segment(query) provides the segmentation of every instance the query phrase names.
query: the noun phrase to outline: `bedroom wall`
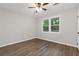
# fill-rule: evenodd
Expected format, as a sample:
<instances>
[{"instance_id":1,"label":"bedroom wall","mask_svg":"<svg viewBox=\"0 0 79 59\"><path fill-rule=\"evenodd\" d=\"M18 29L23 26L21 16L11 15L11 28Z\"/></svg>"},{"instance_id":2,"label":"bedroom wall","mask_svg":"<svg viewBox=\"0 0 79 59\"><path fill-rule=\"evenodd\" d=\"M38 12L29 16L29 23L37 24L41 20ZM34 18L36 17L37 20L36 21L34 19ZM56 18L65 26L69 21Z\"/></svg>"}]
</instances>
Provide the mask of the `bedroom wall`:
<instances>
[{"instance_id":1,"label":"bedroom wall","mask_svg":"<svg viewBox=\"0 0 79 59\"><path fill-rule=\"evenodd\" d=\"M3 46L10 44L11 44L22 41L28 40L32 38L36 38L35 37L44 39L50 41L55 42L53 41L57 42L70 45L73 46L77 46L77 16L76 18L77 14L77 9L70 9L65 11L61 13L62 12L55 14L47 15L41 18L42 17L38 18L35 18L37 19L32 18L29 16L27 15L29 14L25 15L21 14L23 15L16 13L5 10L0 9L0 47ZM43 33L41 30L41 22L43 19L44 18L56 16L57 15L59 15L61 19L61 27L60 25L61 29L61 32L59 33Z\"/></svg>"},{"instance_id":2,"label":"bedroom wall","mask_svg":"<svg viewBox=\"0 0 79 59\"><path fill-rule=\"evenodd\" d=\"M72 46L76 47L77 45L77 10L75 7L74 9L70 9L63 12L60 12L54 15L52 13L51 16L46 15L46 16L42 18L38 18L37 23L38 24L37 27L37 35L38 33L37 37L38 37L45 40L49 41L56 42L63 44ZM61 19L61 27L60 25L61 30L60 31L62 32L58 33L46 33L42 32L41 27L41 22L43 19L44 18L49 18L54 16L58 15L59 15Z\"/></svg>"},{"instance_id":3,"label":"bedroom wall","mask_svg":"<svg viewBox=\"0 0 79 59\"><path fill-rule=\"evenodd\" d=\"M3 46L10 44L16 43L22 41L31 39L35 37L35 19L32 18L27 15L25 15L21 14L23 15L16 13L5 10L0 9L0 47Z\"/></svg>"}]
</instances>

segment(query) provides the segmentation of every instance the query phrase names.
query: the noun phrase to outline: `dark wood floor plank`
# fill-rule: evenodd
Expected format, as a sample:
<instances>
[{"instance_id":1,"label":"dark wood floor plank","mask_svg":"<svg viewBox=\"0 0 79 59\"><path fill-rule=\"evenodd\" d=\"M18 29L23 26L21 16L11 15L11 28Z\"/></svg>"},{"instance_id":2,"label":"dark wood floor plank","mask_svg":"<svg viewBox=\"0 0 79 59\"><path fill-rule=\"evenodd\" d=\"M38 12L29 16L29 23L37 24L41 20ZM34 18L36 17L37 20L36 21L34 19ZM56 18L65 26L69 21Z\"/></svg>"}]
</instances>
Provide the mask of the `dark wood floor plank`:
<instances>
[{"instance_id":1,"label":"dark wood floor plank","mask_svg":"<svg viewBox=\"0 0 79 59\"><path fill-rule=\"evenodd\" d=\"M79 52L77 48L72 47L60 44L52 42L45 41L40 39L33 39L31 40L22 42L15 44L7 46L0 48L0 55L3 56L79 56Z\"/></svg>"}]
</instances>

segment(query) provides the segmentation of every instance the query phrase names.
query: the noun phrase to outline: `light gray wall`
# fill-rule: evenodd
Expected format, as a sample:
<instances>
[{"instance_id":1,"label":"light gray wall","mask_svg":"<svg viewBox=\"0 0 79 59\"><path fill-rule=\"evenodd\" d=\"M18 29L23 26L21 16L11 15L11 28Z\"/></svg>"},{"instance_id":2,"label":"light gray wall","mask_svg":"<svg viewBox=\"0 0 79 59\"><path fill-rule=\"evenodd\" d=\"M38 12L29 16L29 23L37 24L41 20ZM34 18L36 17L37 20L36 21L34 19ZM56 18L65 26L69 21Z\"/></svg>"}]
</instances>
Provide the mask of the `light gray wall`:
<instances>
[{"instance_id":1,"label":"light gray wall","mask_svg":"<svg viewBox=\"0 0 79 59\"><path fill-rule=\"evenodd\" d=\"M22 40L27 40L35 37L35 19L34 19L30 17L27 16L29 15L23 15L12 12L5 10L1 10L0 8L0 46L3 46L17 42L24 41Z\"/></svg>"},{"instance_id":2,"label":"light gray wall","mask_svg":"<svg viewBox=\"0 0 79 59\"><path fill-rule=\"evenodd\" d=\"M54 41L59 42L70 45L75 46L77 45L77 9L74 8L74 9L67 10L61 13L55 15L51 14L52 15L48 17L52 17L58 15L59 15L61 19L61 27L60 25L61 29L61 32L59 33L43 33L41 30L41 21L44 19L42 18L47 18L48 14L46 17L44 17L37 20L38 27L37 25L37 30L38 34L37 32L39 38L40 38L50 41Z\"/></svg>"},{"instance_id":3,"label":"light gray wall","mask_svg":"<svg viewBox=\"0 0 79 59\"><path fill-rule=\"evenodd\" d=\"M36 37L40 38L44 38L46 40L51 41L55 41L68 44L73 45L77 45L76 38L77 40L77 16L76 18L77 14L77 10L75 9L68 10L66 11L55 15L51 14L51 16L46 15L48 16L45 17L49 16L47 17L52 17L58 15L61 17L61 32L57 34L58 33L43 33L41 30L41 24L42 18L38 18L34 19L30 17L27 15L23 15L8 11L4 10L1 10L0 8L0 46L2 46L13 43L21 41L30 39Z\"/></svg>"}]
</instances>

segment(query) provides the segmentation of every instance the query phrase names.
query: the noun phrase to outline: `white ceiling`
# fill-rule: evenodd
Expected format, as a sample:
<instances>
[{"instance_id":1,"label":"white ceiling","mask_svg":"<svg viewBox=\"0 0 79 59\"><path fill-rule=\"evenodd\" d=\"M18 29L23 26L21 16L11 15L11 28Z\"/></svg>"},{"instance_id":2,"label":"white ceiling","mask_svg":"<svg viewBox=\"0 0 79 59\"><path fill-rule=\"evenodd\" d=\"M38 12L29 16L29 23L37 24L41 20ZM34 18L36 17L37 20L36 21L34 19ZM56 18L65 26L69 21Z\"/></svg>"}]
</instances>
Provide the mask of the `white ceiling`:
<instances>
[{"instance_id":1,"label":"white ceiling","mask_svg":"<svg viewBox=\"0 0 79 59\"><path fill-rule=\"evenodd\" d=\"M4 9L7 10L18 13L28 15L35 18L36 17L43 17L43 16L48 14L49 16L52 12L54 14L60 12L61 12L70 8L78 7L79 5L79 3L61 3L55 6L51 5L53 4L51 2L50 4L46 6L47 10L48 11L40 11L39 13L35 13L35 9L29 9L28 7L32 6L32 3L0 3L0 9Z\"/></svg>"}]
</instances>

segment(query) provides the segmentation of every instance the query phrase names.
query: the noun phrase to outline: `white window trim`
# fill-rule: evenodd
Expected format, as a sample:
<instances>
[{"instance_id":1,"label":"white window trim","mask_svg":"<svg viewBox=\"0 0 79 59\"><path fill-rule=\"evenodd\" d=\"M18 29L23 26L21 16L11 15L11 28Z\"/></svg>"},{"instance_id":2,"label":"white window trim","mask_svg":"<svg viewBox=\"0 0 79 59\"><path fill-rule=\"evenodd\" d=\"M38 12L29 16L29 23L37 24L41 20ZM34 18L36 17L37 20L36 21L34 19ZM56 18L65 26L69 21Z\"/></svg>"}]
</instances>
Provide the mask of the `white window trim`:
<instances>
[{"instance_id":1,"label":"white window trim","mask_svg":"<svg viewBox=\"0 0 79 59\"><path fill-rule=\"evenodd\" d=\"M59 16L54 16L52 17L46 18L42 18L44 19L40 22L42 23L41 25L41 29L42 33L60 33L61 31L61 17ZM55 32L51 31L51 18L55 18L55 17L59 17L59 32ZM43 22L44 20L48 19L49 21L49 31L43 31Z\"/></svg>"}]
</instances>

